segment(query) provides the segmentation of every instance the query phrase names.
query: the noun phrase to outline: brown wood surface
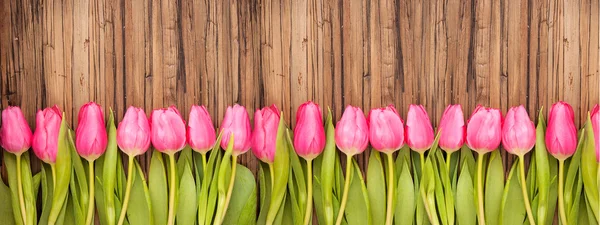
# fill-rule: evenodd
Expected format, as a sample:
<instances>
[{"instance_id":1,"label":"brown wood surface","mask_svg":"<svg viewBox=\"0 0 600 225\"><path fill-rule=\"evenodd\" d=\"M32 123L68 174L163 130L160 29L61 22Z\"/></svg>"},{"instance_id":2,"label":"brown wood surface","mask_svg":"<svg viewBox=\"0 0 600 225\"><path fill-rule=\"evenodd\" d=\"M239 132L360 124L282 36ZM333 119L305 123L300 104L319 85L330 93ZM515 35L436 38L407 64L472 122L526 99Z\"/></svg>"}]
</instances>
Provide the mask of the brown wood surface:
<instances>
[{"instance_id":1,"label":"brown wood surface","mask_svg":"<svg viewBox=\"0 0 600 225\"><path fill-rule=\"evenodd\" d=\"M119 119L129 105L143 107L148 113L154 108L176 105L186 118L192 104L206 105L218 127L228 105L238 103L246 106L251 116L256 108L276 103L290 125L295 123L295 110L303 101L314 100L325 108L329 107L338 120L345 106L351 103L366 110L394 103L404 118L409 104L424 104L436 126L446 104L462 104L467 117L478 104L500 108L505 112L511 106L522 104L528 109L531 118L537 117L538 110L560 100L568 101L575 108L578 125L584 120L588 110L599 101L600 70L600 0L441 0L421 1L399 0L168 0L0 0L0 96L2 108L11 105L21 106L32 127L36 110L56 104L66 111L67 118L75 128L78 108L87 101L94 101L114 111ZM258 160L248 152L239 159L256 172ZM144 167L150 162L148 155L139 157ZM368 153L357 157L362 166ZM507 164L513 159L504 152Z\"/></svg>"}]
</instances>

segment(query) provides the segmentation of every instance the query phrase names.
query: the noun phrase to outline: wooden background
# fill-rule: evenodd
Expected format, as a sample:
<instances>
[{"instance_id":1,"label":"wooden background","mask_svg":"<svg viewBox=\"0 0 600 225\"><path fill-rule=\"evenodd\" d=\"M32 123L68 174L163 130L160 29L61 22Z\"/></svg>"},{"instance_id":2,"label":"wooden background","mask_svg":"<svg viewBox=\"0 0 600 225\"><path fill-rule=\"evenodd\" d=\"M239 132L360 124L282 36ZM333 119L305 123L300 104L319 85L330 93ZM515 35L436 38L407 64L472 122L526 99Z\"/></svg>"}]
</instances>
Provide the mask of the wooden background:
<instances>
[{"instance_id":1,"label":"wooden background","mask_svg":"<svg viewBox=\"0 0 600 225\"><path fill-rule=\"evenodd\" d=\"M21 105L32 127L37 109L57 104L64 110L73 127L77 124L75 115L82 104L92 100L115 110L119 119L129 105L144 107L148 114L154 108L176 105L186 119L191 104L205 104L219 126L227 105L238 103L246 106L251 116L256 108L276 103L290 124L294 124L296 107L305 101L312 100L333 111L335 118L340 118L344 106L350 104L360 106L365 110L394 103L404 119L408 104L424 104L435 125L447 104L462 104L467 117L477 104L500 108L505 112L511 106L524 104L533 119L541 106L549 107L554 101L565 100L574 107L578 123L583 121L588 110L599 101L600 33L599 0L381 0L377 1L363 0L173 0L168 1L132 0L0 0L0 97L2 106ZM256 172L257 159L248 152L240 160ZM149 156L140 156L143 165L149 162ZM357 157L364 165L367 153ZM505 154L507 164L512 160Z\"/></svg>"}]
</instances>

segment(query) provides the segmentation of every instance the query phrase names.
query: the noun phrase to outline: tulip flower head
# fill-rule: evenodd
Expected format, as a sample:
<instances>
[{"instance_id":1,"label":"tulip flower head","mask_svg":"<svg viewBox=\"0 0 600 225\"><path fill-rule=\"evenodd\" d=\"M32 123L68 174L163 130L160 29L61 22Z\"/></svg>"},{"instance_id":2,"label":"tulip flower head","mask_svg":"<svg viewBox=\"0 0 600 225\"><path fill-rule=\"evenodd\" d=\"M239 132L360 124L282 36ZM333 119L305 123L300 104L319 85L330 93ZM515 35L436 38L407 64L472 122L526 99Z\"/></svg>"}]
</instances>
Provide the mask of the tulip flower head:
<instances>
[{"instance_id":1,"label":"tulip flower head","mask_svg":"<svg viewBox=\"0 0 600 225\"><path fill-rule=\"evenodd\" d=\"M2 126L0 130L0 146L10 153L16 154L20 154L26 151L31 147L33 134L20 108L15 106L11 106L2 111Z\"/></svg>"},{"instance_id":2,"label":"tulip flower head","mask_svg":"<svg viewBox=\"0 0 600 225\"><path fill-rule=\"evenodd\" d=\"M574 113L572 108L568 103L560 101L552 105L552 106L549 112L548 120L548 124L545 137L545 141L547 149L555 158L563 160L571 156L575 153L577 146L577 132L574 121Z\"/></svg>"},{"instance_id":3,"label":"tulip flower head","mask_svg":"<svg viewBox=\"0 0 600 225\"><path fill-rule=\"evenodd\" d=\"M362 153L368 145L369 141L369 130L367 122L363 112L359 107L355 107L348 105L343 114L341 120L337 124L335 130L335 138L337 147L343 152L348 155L353 155Z\"/></svg>"},{"instance_id":4,"label":"tulip flower head","mask_svg":"<svg viewBox=\"0 0 600 225\"><path fill-rule=\"evenodd\" d=\"M140 155L146 152L150 145L151 139L150 123L143 109L131 106L130 106L126 112L124 118L119 124L117 131L117 143L120 149L124 152L129 155L134 156Z\"/></svg>"},{"instance_id":5,"label":"tulip flower head","mask_svg":"<svg viewBox=\"0 0 600 225\"><path fill-rule=\"evenodd\" d=\"M234 141L232 154L237 155L243 154L249 150L252 144L252 132L249 117L245 107L236 104L233 106L229 106L226 111L225 116L222 122L221 131L222 132L221 147L225 150L229 142L231 136L233 133L233 141Z\"/></svg>"},{"instance_id":6,"label":"tulip flower head","mask_svg":"<svg viewBox=\"0 0 600 225\"><path fill-rule=\"evenodd\" d=\"M405 129L406 137L406 141L409 147L413 150L417 152L423 152L431 148L435 138L433 129L430 120L426 111L422 105L410 105L407 117L406 125Z\"/></svg>"},{"instance_id":7,"label":"tulip flower head","mask_svg":"<svg viewBox=\"0 0 600 225\"><path fill-rule=\"evenodd\" d=\"M194 105L190 112L187 130L187 142L194 151L198 152L203 154L208 152L214 145L216 141L216 136L215 129L212 122L210 115L207 110L204 106L200 106Z\"/></svg>"},{"instance_id":8,"label":"tulip flower head","mask_svg":"<svg viewBox=\"0 0 600 225\"><path fill-rule=\"evenodd\" d=\"M502 137L501 133L502 129L502 115L499 109L487 108L478 105L468 121L466 141L467 145L473 150L481 154L493 151L499 147Z\"/></svg>"},{"instance_id":9,"label":"tulip flower head","mask_svg":"<svg viewBox=\"0 0 600 225\"><path fill-rule=\"evenodd\" d=\"M294 131L294 146L297 154L305 159L310 160L315 158L322 153L326 142L325 137L325 133L323 125L322 113L319 105L318 105L310 101L301 105L298 109L296 116L296 125Z\"/></svg>"},{"instance_id":10,"label":"tulip flower head","mask_svg":"<svg viewBox=\"0 0 600 225\"><path fill-rule=\"evenodd\" d=\"M530 151L534 147L536 140L536 131L534 123L530 119L526 109L522 105L520 106L510 108L504 120L502 127L502 144L506 151L512 154L523 155Z\"/></svg>"},{"instance_id":11,"label":"tulip flower head","mask_svg":"<svg viewBox=\"0 0 600 225\"><path fill-rule=\"evenodd\" d=\"M80 156L90 161L98 158L105 152L107 144L107 134L105 126L103 111L99 105L93 102L89 102L81 107L78 116L78 126L76 130L76 149Z\"/></svg>"},{"instance_id":12,"label":"tulip flower head","mask_svg":"<svg viewBox=\"0 0 600 225\"><path fill-rule=\"evenodd\" d=\"M449 105L445 110L441 118L438 132L440 132L439 143L440 148L441 148L447 152L454 152L458 150L463 146L465 139L465 125L463 112L460 105Z\"/></svg>"},{"instance_id":13,"label":"tulip flower head","mask_svg":"<svg viewBox=\"0 0 600 225\"><path fill-rule=\"evenodd\" d=\"M403 122L393 105L382 108L372 109L369 114L368 118L369 126L369 140L374 149L386 153L390 153L400 149L404 144L404 127Z\"/></svg>"},{"instance_id":14,"label":"tulip flower head","mask_svg":"<svg viewBox=\"0 0 600 225\"><path fill-rule=\"evenodd\" d=\"M62 120L62 114L59 108L55 104L55 106L51 108L47 108L43 110L39 110L36 115L36 127L35 131L33 135L32 147L36 156L43 161L49 164L54 164L56 161L56 157L58 149L58 137Z\"/></svg>"},{"instance_id":15,"label":"tulip flower head","mask_svg":"<svg viewBox=\"0 0 600 225\"><path fill-rule=\"evenodd\" d=\"M280 119L280 114L278 108L274 105L264 108L255 112L254 117L254 131L252 137L252 151L257 158L266 163L273 163L276 150L277 133Z\"/></svg>"},{"instance_id":16,"label":"tulip flower head","mask_svg":"<svg viewBox=\"0 0 600 225\"><path fill-rule=\"evenodd\" d=\"M150 118L151 124L151 142L155 149L163 153L172 154L181 150L185 147L186 141L186 131L185 122L182 118L179 112L174 106L170 106L169 108L157 109L153 111Z\"/></svg>"},{"instance_id":17,"label":"tulip flower head","mask_svg":"<svg viewBox=\"0 0 600 225\"><path fill-rule=\"evenodd\" d=\"M597 162L600 162L600 107L597 103L592 111L591 117L594 134L595 144L596 156Z\"/></svg>"}]
</instances>

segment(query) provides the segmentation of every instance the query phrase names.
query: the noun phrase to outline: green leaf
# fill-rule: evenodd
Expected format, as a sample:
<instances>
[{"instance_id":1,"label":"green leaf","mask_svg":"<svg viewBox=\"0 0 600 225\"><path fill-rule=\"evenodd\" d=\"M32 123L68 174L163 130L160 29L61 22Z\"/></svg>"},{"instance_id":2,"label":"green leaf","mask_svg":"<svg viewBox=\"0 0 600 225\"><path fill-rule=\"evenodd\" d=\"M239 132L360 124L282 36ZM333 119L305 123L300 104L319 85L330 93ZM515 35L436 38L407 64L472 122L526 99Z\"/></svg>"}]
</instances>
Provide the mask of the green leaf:
<instances>
[{"instance_id":1,"label":"green leaf","mask_svg":"<svg viewBox=\"0 0 600 225\"><path fill-rule=\"evenodd\" d=\"M590 117L588 112L588 118L584 129L586 130L583 142L582 150L581 165L581 174L584 186L585 193L587 200L587 204L591 209L592 212L595 219L600 219L599 201L598 176L598 163L596 160L596 153L594 135L593 127L591 121Z\"/></svg>"},{"instance_id":2,"label":"green leaf","mask_svg":"<svg viewBox=\"0 0 600 225\"><path fill-rule=\"evenodd\" d=\"M501 155L498 150L492 152L489 161L485 182L485 217L487 225L496 225L499 221L500 209L502 198L504 183L504 173Z\"/></svg>"},{"instance_id":3,"label":"green leaf","mask_svg":"<svg viewBox=\"0 0 600 225\"><path fill-rule=\"evenodd\" d=\"M181 181L181 178L185 172L185 167L188 166L193 167L192 162L193 162L192 155L192 151L190 147L186 145L183 150L181 150L178 158L176 163L177 169L178 180Z\"/></svg>"},{"instance_id":4,"label":"green leaf","mask_svg":"<svg viewBox=\"0 0 600 225\"><path fill-rule=\"evenodd\" d=\"M127 219L130 224L141 224L150 225L154 224L152 213L151 206L151 201L147 184L145 179L144 174L137 160L134 159L135 166L136 168L130 176L135 176L131 189L131 194L129 202L129 206L127 210Z\"/></svg>"},{"instance_id":5,"label":"green leaf","mask_svg":"<svg viewBox=\"0 0 600 225\"><path fill-rule=\"evenodd\" d=\"M550 169L548 155L545 144L545 120L541 108L538 117L538 123L536 129L536 143L534 153L534 157L536 162L535 167L536 166L535 174L537 183L538 193L537 220L537 224L545 224L549 217L548 212L549 204L549 200ZM529 193L532 198L534 193Z\"/></svg>"},{"instance_id":6,"label":"green leaf","mask_svg":"<svg viewBox=\"0 0 600 225\"><path fill-rule=\"evenodd\" d=\"M464 161L461 167L461 171L458 179L456 197L459 200L455 202L456 208L456 212L457 224L464 225L475 225L477 216L476 214L477 208L474 197L475 193L473 188L474 186L472 176L469 169L468 162Z\"/></svg>"},{"instance_id":7,"label":"green leaf","mask_svg":"<svg viewBox=\"0 0 600 225\"><path fill-rule=\"evenodd\" d=\"M67 196L68 189L71 177L72 168L71 159L71 153L69 150L69 142L67 138L67 134L69 129L66 120L66 118L63 113L61 125L58 137L58 144L56 160L56 187L54 191L51 210L50 211L49 220L49 224L62 224L62 221L58 221L58 217L62 208L65 203Z\"/></svg>"},{"instance_id":8,"label":"green leaf","mask_svg":"<svg viewBox=\"0 0 600 225\"><path fill-rule=\"evenodd\" d=\"M236 172L234 185L230 203L224 218L223 224L242 225L248 225L255 224L256 207L257 203L256 194L256 183L252 172L247 168L240 164L236 166L240 169Z\"/></svg>"},{"instance_id":9,"label":"green leaf","mask_svg":"<svg viewBox=\"0 0 600 225\"><path fill-rule=\"evenodd\" d=\"M16 224L15 221L14 217L9 216L14 214L13 213L13 209L11 204L6 204L8 199L11 199L11 192L10 188L6 185L2 179L0 179L0 199L5 200L5 204L0 204L0 215L2 215L2 218L0 222L4 225L12 225ZM8 152L5 152L5 157L7 153Z\"/></svg>"},{"instance_id":10,"label":"green leaf","mask_svg":"<svg viewBox=\"0 0 600 225\"><path fill-rule=\"evenodd\" d=\"M269 168L266 163L259 162L259 175L260 205L259 216L256 224L266 224L266 218L268 210L270 203L271 189L272 191L271 180L271 176Z\"/></svg>"},{"instance_id":11,"label":"green leaf","mask_svg":"<svg viewBox=\"0 0 600 225\"><path fill-rule=\"evenodd\" d=\"M213 177L209 187L208 193L208 197L206 203L206 217L205 224L208 225L214 224L212 222L214 214L216 210L218 197L218 186L219 180L218 175L216 170L214 175L213 173ZM219 152L216 152L216 157L215 169L221 167L221 162L226 161L228 160L222 160L220 159L225 158L221 156L221 151L217 151ZM205 202L202 199L201 202ZM210 155L215 154L214 152Z\"/></svg>"},{"instance_id":12,"label":"green leaf","mask_svg":"<svg viewBox=\"0 0 600 225\"><path fill-rule=\"evenodd\" d=\"M387 201L386 194L386 185L384 171L382 161L379 152L373 149L371 152L369 159L367 173L367 187L369 199L371 200L371 205L372 224L385 224L386 216L386 205Z\"/></svg>"},{"instance_id":13,"label":"green leaf","mask_svg":"<svg viewBox=\"0 0 600 225\"><path fill-rule=\"evenodd\" d=\"M522 224L526 217L526 212L524 204L524 200L521 189L521 185L519 179L519 169L518 165L519 161L515 161L509 173L504 191L502 198L500 221L500 224L507 225Z\"/></svg>"},{"instance_id":14,"label":"green leaf","mask_svg":"<svg viewBox=\"0 0 600 225\"><path fill-rule=\"evenodd\" d=\"M115 184L117 176L116 169L117 171L117 161L118 155L116 139L116 128L114 122L114 116L112 110L110 110L109 117L106 128L108 135L108 142L106 150L104 154L103 177L103 186L105 195L104 198L106 210L106 221L108 225L114 225L115 223L116 212L115 207L115 201L114 196L107 193L112 193L115 188Z\"/></svg>"},{"instance_id":15,"label":"green leaf","mask_svg":"<svg viewBox=\"0 0 600 225\"><path fill-rule=\"evenodd\" d=\"M100 156L95 162L94 166L95 180L94 184L95 186L95 194L94 196L96 208L99 220L101 225L107 225L106 210L105 203L104 190L102 186L103 179L103 172L104 156ZM83 208L88 207L86 206L82 206Z\"/></svg>"},{"instance_id":16,"label":"green leaf","mask_svg":"<svg viewBox=\"0 0 600 225\"><path fill-rule=\"evenodd\" d=\"M580 169L582 152L583 142L586 136L586 130L582 129L579 136L577 148L575 153L568 162L567 167L568 168L565 181L564 192L564 200L566 213L568 218L571 217L569 214L570 209L578 210L578 203L576 202L580 196L578 194L580 187L579 183L582 183L580 175ZM576 212L575 215L579 215Z\"/></svg>"},{"instance_id":17,"label":"green leaf","mask_svg":"<svg viewBox=\"0 0 600 225\"><path fill-rule=\"evenodd\" d=\"M88 203L90 198L89 195L89 187L87 175L82 162L81 158L76 151L75 146L73 139L73 133L70 129L68 137L69 139L72 164L74 175L76 179L76 187L79 194L79 205L75 205L72 207L76 208L78 207L83 209L87 209Z\"/></svg>"},{"instance_id":18,"label":"green leaf","mask_svg":"<svg viewBox=\"0 0 600 225\"><path fill-rule=\"evenodd\" d=\"M400 207L396 207L395 212L395 225L412 225L414 217L416 203L415 202L415 195L413 186L413 182L408 162L404 162L406 163L402 163L403 167L400 173L398 181L397 190L397 202L400 203ZM408 160L406 157L404 160Z\"/></svg>"},{"instance_id":19,"label":"green leaf","mask_svg":"<svg viewBox=\"0 0 600 225\"><path fill-rule=\"evenodd\" d=\"M155 224L166 224L168 215L168 201L167 180L164 160L161 153L157 151L153 151L149 172L149 192L151 201L152 209L152 215L154 219Z\"/></svg>"},{"instance_id":20,"label":"green leaf","mask_svg":"<svg viewBox=\"0 0 600 225\"><path fill-rule=\"evenodd\" d=\"M347 206L344 212L344 215L348 224L349 225L368 225L373 224L372 219L368 194L360 169L353 159L352 162L348 162L346 166L351 166L353 171L353 175L349 178L345 179L351 179L350 187L349 188L347 202Z\"/></svg>"},{"instance_id":21,"label":"green leaf","mask_svg":"<svg viewBox=\"0 0 600 225\"><path fill-rule=\"evenodd\" d=\"M220 168L220 158L221 154L219 142L220 144L223 133L219 133L218 137L212 150L209 154L209 158L207 164L207 170L203 172L202 180L200 189L200 193L198 195L198 225L210 224L209 218L212 218L212 213L208 214L208 209L209 202L213 204L210 209L214 209L215 202L207 201L211 184L216 183L217 179L213 179L218 176L216 176L215 168ZM195 165L200 168L203 166Z\"/></svg>"},{"instance_id":22,"label":"green leaf","mask_svg":"<svg viewBox=\"0 0 600 225\"><path fill-rule=\"evenodd\" d=\"M271 195L271 200L267 217L267 223L274 220L280 207L283 203L284 198L286 194L290 163L287 140L285 136L286 128L283 115L280 118L276 141L276 153L274 159L273 165L274 169L274 175L275 181Z\"/></svg>"},{"instance_id":23,"label":"green leaf","mask_svg":"<svg viewBox=\"0 0 600 225\"><path fill-rule=\"evenodd\" d=\"M39 220L39 224L48 224L48 218L50 211L51 203L53 188L53 184L50 166L44 163L41 163L41 181L42 195L41 193L42 199L42 212ZM4 215L1 212L0 215ZM11 211L12 213L12 208Z\"/></svg>"},{"instance_id":24,"label":"green leaf","mask_svg":"<svg viewBox=\"0 0 600 225\"><path fill-rule=\"evenodd\" d=\"M218 196L217 201L217 205L215 217L215 223L217 224L221 223L227 209L226 207L227 201L228 188L230 180L232 167L231 167L232 163L236 163L232 158L233 147L234 139L234 134L232 133L227 147L219 168L217 180L217 190Z\"/></svg>"},{"instance_id":25,"label":"green leaf","mask_svg":"<svg viewBox=\"0 0 600 225\"><path fill-rule=\"evenodd\" d=\"M398 152L398 155L396 156L395 167L395 180L398 180L403 168L404 168L404 163L409 163L408 167L411 168L410 151L411 151L408 145L404 145Z\"/></svg>"},{"instance_id":26,"label":"green leaf","mask_svg":"<svg viewBox=\"0 0 600 225\"><path fill-rule=\"evenodd\" d=\"M179 206L177 207L176 220L177 224L180 225L194 224L196 221L197 210L198 205L196 195L196 186L190 165L188 163L184 163L184 171L181 176L181 180L179 184ZM191 158L191 152L189 152L190 156Z\"/></svg>"},{"instance_id":27,"label":"green leaf","mask_svg":"<svg viewBox=\"0 0 600 225\"><path fill-rule=\"evenodd\" d=\"M325 124L326 140L326 144L322 156L322 162L320 168L321 186L320 184L323 203L323 213L324 221L323 225L332 225L334 222L333 192L334 179L335 175L336 148L335 139L335 132L332 120L332 114L330 109L328 109L328 115Z\"/></svg>"}]
</instances>

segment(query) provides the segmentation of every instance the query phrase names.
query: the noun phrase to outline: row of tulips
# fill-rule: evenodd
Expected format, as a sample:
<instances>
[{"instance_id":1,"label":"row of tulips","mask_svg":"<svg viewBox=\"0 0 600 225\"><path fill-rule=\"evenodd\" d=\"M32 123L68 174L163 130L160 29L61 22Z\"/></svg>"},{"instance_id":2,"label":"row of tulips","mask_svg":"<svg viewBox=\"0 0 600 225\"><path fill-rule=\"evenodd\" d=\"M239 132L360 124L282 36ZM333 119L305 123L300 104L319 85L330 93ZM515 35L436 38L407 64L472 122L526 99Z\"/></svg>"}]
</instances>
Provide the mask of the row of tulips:
<instances>
[{"instance_id":1,"label":"row of tulips","mask_svg":"<svg viewBox=\"0 0 600 225\"><path fill-rule=\"evenodd\" d=\"M511 108L504 119L499 109L477 107L466 124L460 104L447 107L435 132L423 106L411 105L404 123L393 106L371 110L366 118L361 108L348 106L334 128L330 112L324 122L320 107L312 102L304 103L298 110L294 132L287 128L276 106L256 110L253 131L246 109L238 105L228 107L218 135L206 109L202 106L192 106L187 125L175 107L153 110L149 120L141 108L130 107L117 128L111 111L107 124L100 106L92 102L80 108L77 128L74 136L57 106L37 112L35 132L32 132L18 106L3 110L0 143L5 150L4 163L8 173L9 187L0 182L0 197L10 198L12 204L0 207L0 215L7 219L11 213L10 224L92 224L96 215L102 224L312 224L314 214L319 224L541 224L552 224L556 206L561 224L597 224L599 220L600 155L599 142L600 111L596 105L579 135L575 126L573 108L561 101L551 107L547 124L540 111L536 128L523 106ZM260 161L258 189L253 175L246 167L237 164L237 157L251 149ZM353 156L363 153L369 145L373 148L368 161L366 182ZM135 157L146 152L152 143L154 149L148 174L144 175ZM505 179L502 159L498 150L500 146L518 158ZM27 150L31 147L38 158L45 162L40 173L32 175ZM127 173L123 170L118 148L127 155ZM41 185L41 215L37 215L37 196ZM525 155L536 147L526 171ZM344 173L339 154L346 154Z\"/></svg>"}]
</instances>

